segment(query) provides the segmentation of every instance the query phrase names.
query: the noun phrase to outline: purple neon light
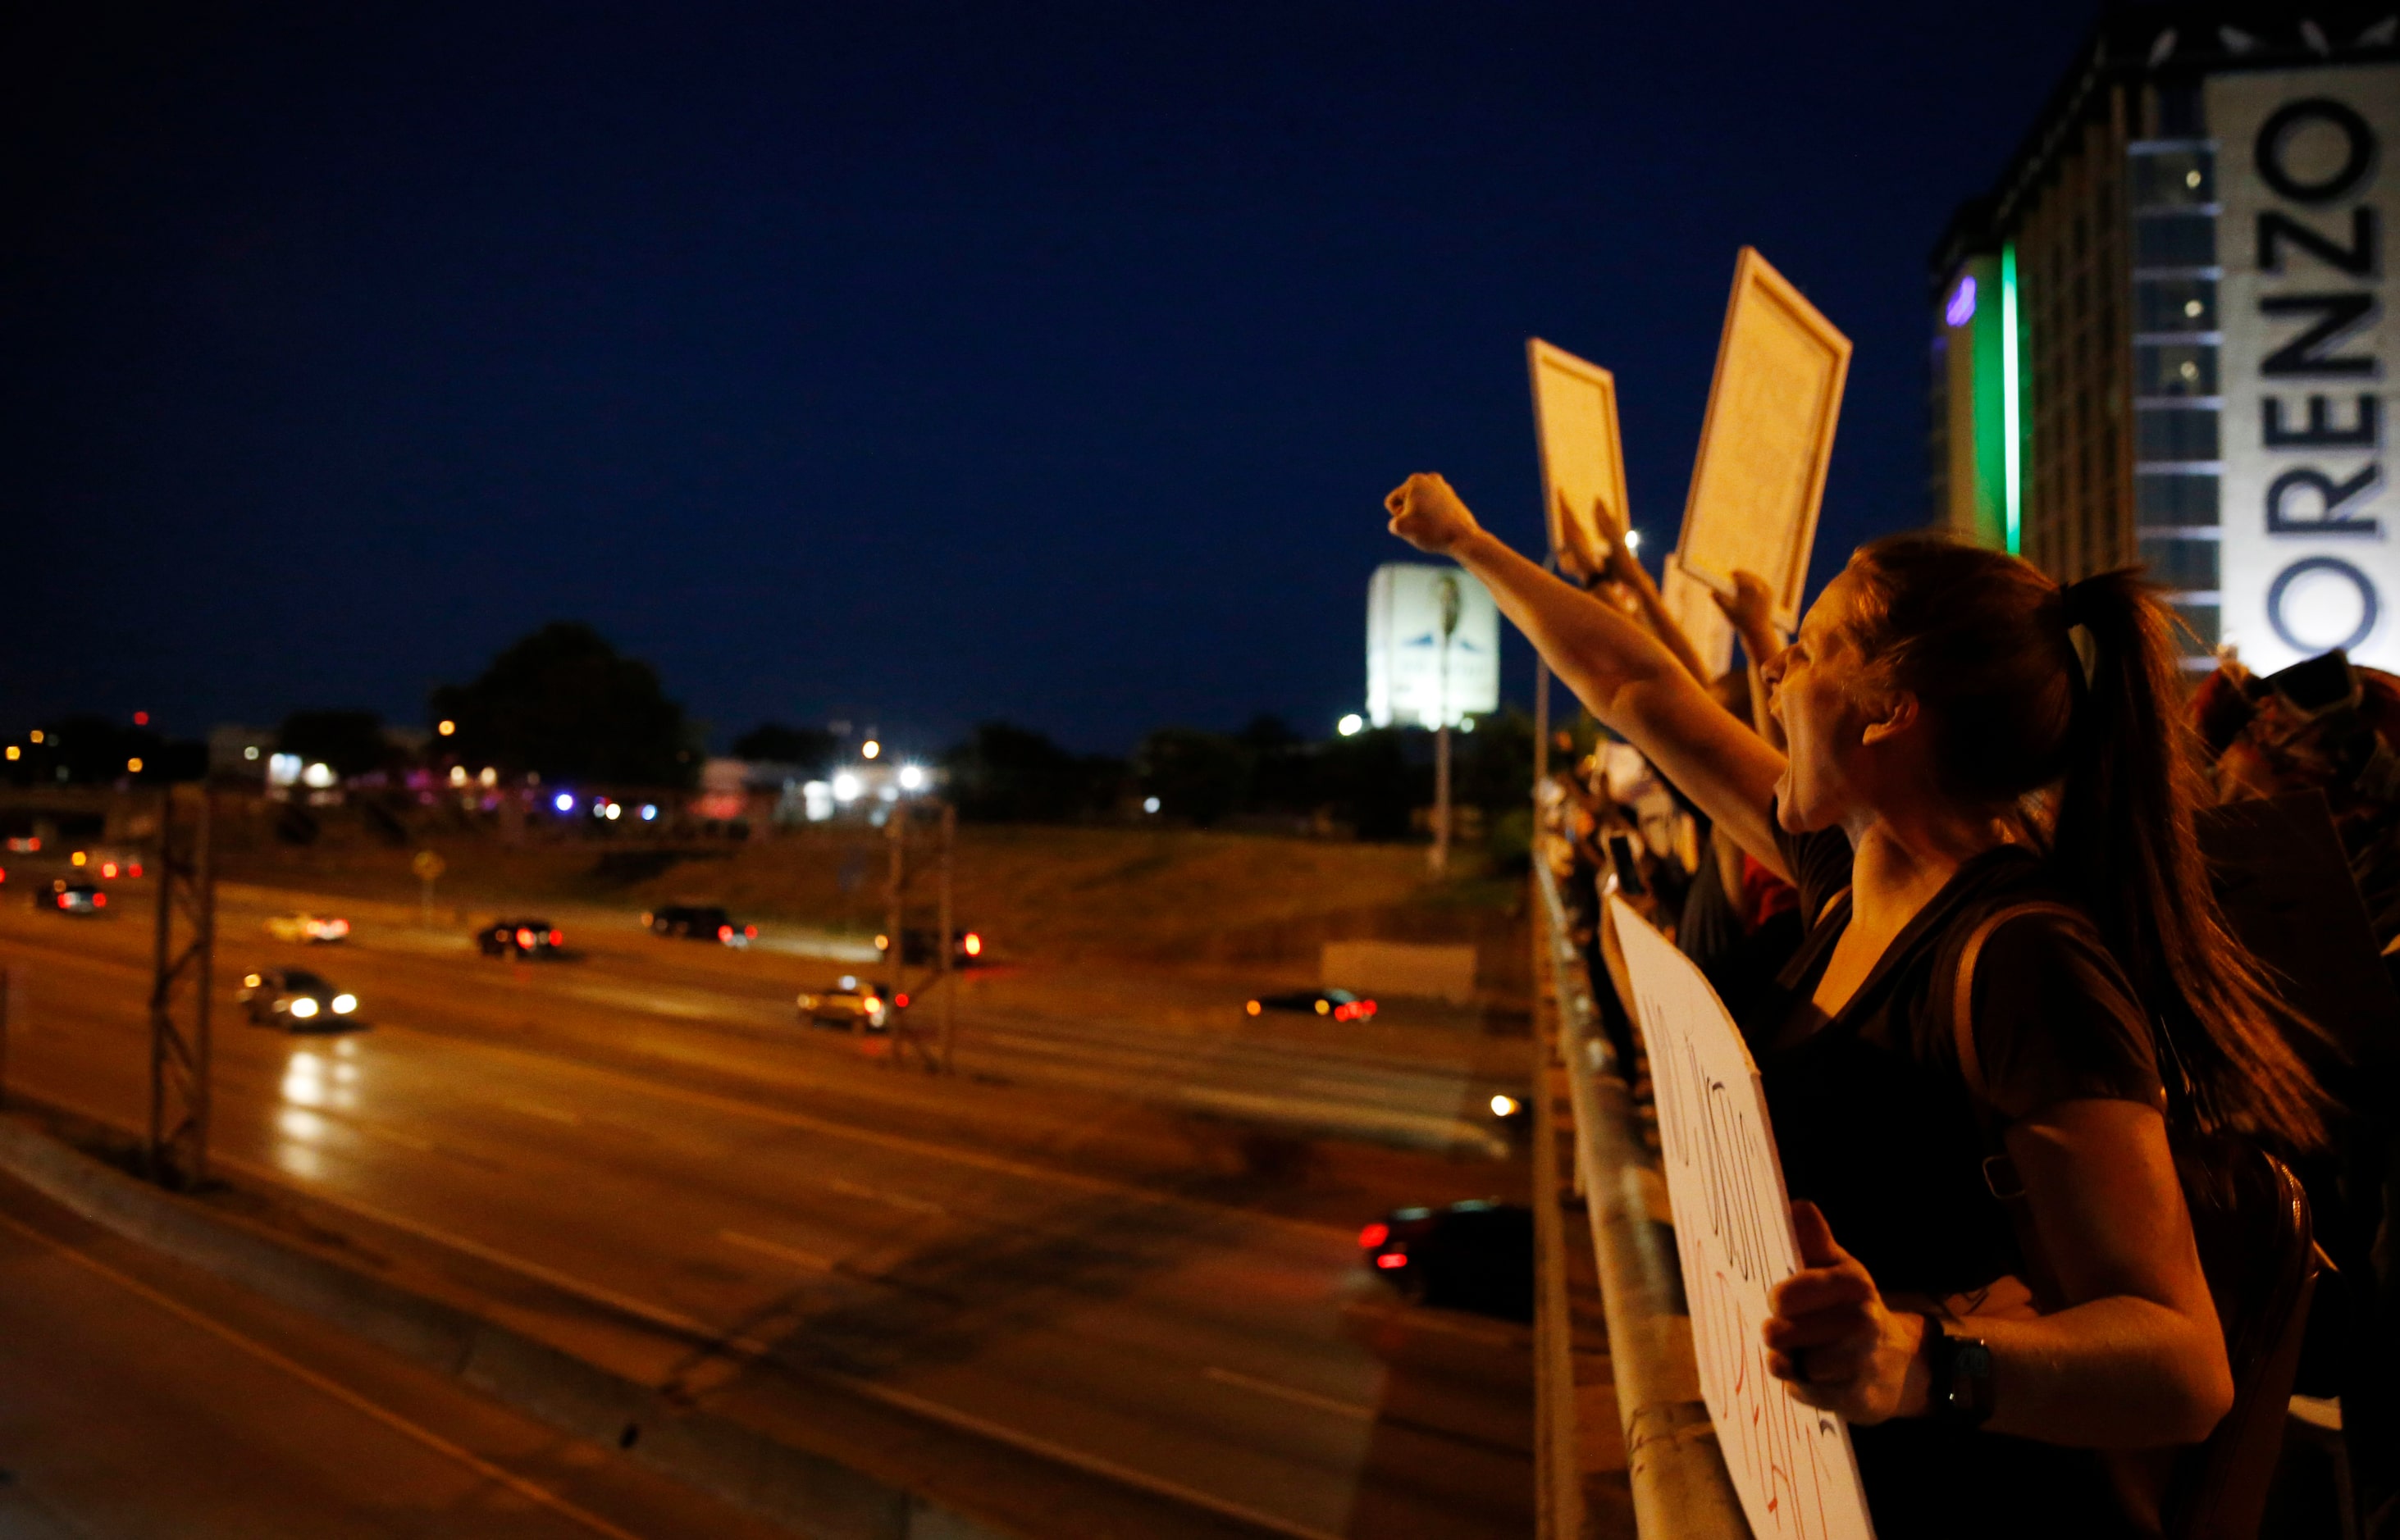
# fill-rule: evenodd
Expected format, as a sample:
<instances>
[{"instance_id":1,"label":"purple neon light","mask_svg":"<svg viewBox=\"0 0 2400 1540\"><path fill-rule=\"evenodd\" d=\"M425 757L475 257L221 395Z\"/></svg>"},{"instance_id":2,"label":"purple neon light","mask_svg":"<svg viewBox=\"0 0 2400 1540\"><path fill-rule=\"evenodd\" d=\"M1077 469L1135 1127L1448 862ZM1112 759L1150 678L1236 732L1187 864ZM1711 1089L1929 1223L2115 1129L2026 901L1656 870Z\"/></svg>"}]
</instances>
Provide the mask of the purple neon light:
<instances>
[{"instance_id":1,"label":"purple neon light","mask_svg":"<svg viewBox=\"0 0 2400 1540\"><path fill-rule=\"evenodd\" d=\"M1975 279L1970 275L1961 277L1946 305L1944 315L1947 324L1953 327L1963 326L1973 317L1976 308L1977 286Z\"/></svg>"}]
</instances>

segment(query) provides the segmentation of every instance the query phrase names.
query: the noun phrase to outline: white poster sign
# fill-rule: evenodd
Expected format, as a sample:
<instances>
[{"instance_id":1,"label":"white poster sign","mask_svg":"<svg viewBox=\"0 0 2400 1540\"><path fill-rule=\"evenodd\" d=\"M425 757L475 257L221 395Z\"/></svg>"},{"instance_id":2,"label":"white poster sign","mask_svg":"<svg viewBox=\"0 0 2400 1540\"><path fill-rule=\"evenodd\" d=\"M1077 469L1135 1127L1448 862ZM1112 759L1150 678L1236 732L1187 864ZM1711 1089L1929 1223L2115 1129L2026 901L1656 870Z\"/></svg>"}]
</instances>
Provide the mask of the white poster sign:
<instances>
[{"instance_id":1,"label":"white poster sign","mask_svg":"<svg viewBox=\"0 0 2400 1540\"><path fill-rule=\"evenodd\" d=\"M2400 670L2400 507L2387 464L2400 398L2400 309L2387 291L2390 268L2376 244L2400 233L2400 66L2373 65L2218 74L2206 82L2206 116L2216 141L2219 283L2190 286L2195 317L2214 300L2221 339L2221 634L2254 671L2270 672L2339 646L2362 663Z\"/></svg>"},{"instance_id":2,"label":"white poster sign","mask_svg":"<svg viewBox=\"0 0 2400 1540\"><path fill-rule=\"evenodd\" d=\"M1590 577L1606 552L1594 510L1605 507L1610 525L1630 527L1613 374L1536 338L1528 340L1527 351L1551 551L1573 553Z\"/></svg>"},{"instance_id":3,"label":"white poster sign","mask_svg":"<svg viewBox=\"0 0 2400 1540\"><path fill-rule=\"evenodd\" d=\"M1756 1540L1870 1540L1873 1529L1846 1424L1840 1417L1802 1405L1768 1372L1760 1329L1770 1315L1768 1290L1799 1269L1796 1243L1759 1075L1739 1031L1698 969L1619 897L1609 900L1644 1038L1658 1114L1666 1175L1702 1392L1738 1493Z\"/></svg>"},{"instance_id":4,"label":"white poster sign","mask_svg":"<svg viewBox=\"0 0 2400 1540\"><path fill-rule=\"evenodd\" d=\"M1463 718L1499 709L1499 617L1496 603L1478 580L1455 566L1389 564L1377 568L1370 581L1368 620L1368 716L1374 726L1457 726Z\"/></svg>"}]
</instances>

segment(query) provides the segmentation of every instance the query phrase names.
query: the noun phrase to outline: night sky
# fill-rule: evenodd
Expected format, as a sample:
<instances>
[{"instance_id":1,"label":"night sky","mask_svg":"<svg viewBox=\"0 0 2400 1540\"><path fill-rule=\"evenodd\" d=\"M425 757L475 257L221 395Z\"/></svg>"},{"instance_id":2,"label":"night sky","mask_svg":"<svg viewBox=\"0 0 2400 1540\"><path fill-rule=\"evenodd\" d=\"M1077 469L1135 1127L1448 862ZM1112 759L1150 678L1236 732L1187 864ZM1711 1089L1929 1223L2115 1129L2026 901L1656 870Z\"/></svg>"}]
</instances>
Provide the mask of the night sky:
<instances>
[{"instance_id":1,"label":"night sky","mask_svg":"<svg viewBox=\"0 0 2400 1540\"><path fill-rule=\"evenodd\" d=\"M591 620L726 741L759 719L872 721L907 748L933 749L993 715L1110 751L1166 722L1230 729L1266 710L1315 735L1363 702L1363 593L1372 566L1408 554L1384 533L1379 497L1410 470L1444 470L1490 525L1523 547L1540 536L1522 340L1537 334L1616 371L1636 522L1662 548L1678 525L1737 247L1755 243L1857 343L1817 553L1820 581L1861 538L1925 521L1925 258L1954 205L1992 180L2080 41L2090 0L1992 7L1444 4L673 6L203 5L178 8L14 7L0 30L0 733L60 710L148 711L171 733L348 705L419 724L430 685L470 678L501 645L552 618ZM1510 693L1527 696L1530 655L1511 646Z\"/></svg>"}]
</instances>

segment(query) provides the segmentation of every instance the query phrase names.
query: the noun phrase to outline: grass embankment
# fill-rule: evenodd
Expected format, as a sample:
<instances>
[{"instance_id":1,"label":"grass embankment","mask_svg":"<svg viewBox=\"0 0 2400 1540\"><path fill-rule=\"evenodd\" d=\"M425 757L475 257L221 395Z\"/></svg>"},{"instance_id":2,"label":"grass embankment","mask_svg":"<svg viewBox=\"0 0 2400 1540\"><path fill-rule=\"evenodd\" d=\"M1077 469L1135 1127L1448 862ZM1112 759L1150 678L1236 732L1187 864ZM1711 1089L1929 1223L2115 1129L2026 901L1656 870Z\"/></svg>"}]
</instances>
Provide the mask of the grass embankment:
<instances>
[{"instance_id":1,"label":"grass embankment","mask_svg":"<svg viewBox=\"0 0 2400 1540\"><path fill-rule=\"evenodd\" d=\"M1430 879L1423 847L1336 842L1177 829L967 825L960 830L954 877L958 922L992 933L1010 956L1042 962L1107 958L1169 963L1311 965L1324 940L1369 938L1478 944L1488 981L1500 984L1521 971L1521 882L1483 873L1471 854L1452 880ZM645 906L678 900L720 903L747 917L864 934L882 928L890 846L879 830L816 826L750 843L659 848L630 840L509 846L485 834L432 832L402 848L328 818L322 838L312 847L280 846L259 830L232 831L220 867L233 879L399 899L416 893L408 862L420 846L442 853L443 901L489 905L569 900ZM931 838L911 838L910 923L931 923L934 893Z\"/></svg>"}]
</instances>

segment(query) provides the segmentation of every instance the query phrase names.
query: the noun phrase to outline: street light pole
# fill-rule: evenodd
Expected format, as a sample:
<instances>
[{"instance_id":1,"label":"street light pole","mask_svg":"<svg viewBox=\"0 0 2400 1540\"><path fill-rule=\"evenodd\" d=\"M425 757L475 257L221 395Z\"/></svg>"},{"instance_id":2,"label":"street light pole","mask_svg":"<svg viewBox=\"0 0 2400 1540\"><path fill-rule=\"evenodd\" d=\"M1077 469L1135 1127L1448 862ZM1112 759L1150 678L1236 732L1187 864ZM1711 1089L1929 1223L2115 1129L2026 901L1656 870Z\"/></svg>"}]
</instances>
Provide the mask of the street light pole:
<instances>
[{"instance_id":1,"label":"street light pole","mask_svg":"<svg viewBox=\"0 0 2400 1540\"><path fill-rule=\"evenodd\" d=\"M946 802L942 805L939 829L938 877L938 944L941 974L938 983L940 1004L938 1070L945 1074L952 1071L956 1020L956 994L959 985L954 957L953 879L956 814L955 806Z\"/></svg>"}]
</instances>

